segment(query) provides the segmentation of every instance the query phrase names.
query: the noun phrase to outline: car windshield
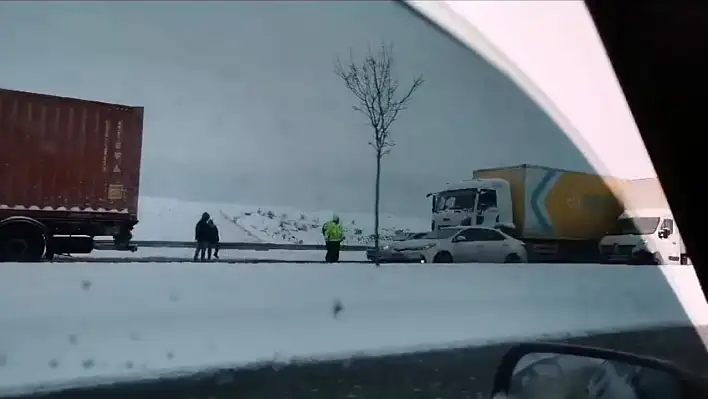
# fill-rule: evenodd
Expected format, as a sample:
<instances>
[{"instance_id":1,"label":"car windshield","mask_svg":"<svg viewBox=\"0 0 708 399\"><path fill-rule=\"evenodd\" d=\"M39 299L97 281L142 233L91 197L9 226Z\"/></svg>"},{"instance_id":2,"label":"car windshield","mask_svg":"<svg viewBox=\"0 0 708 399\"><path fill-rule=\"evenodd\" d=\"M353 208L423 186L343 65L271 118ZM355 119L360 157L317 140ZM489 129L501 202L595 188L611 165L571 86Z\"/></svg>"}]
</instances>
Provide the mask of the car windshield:
<instances>
[{"instance_id":1,"label":"car windshield","mask_svg":"<svg viewBox=\"0 0 708 399\"><path fill-rule=\"evenodd\" d=\"M656 231L660 221L660 217L634 217L630 218L618 218L617 229L613 231L613 235L647 235L652 234Z\"/></svg>"},{"instance_id":2,"label":"car windshield","mask_svg":"<svg viewBox=\"0 0 708 399\"><path fill-rule=\"evenodd\" d=\"M462 230L462 228L446 228L440 229L429 233L425 235L425 239L447 239L452 237L456 234Z\"/></svg>"},{"instance_id":3,"label":"car windshield","mask_svg":"<svg viewBox=\"0 0 708 399\"><path fill-rule=\"evenodd\" d=\"M409 234L398 235L393 238L393 241L403 241L417 239L421 238L427 235L429 233L407 233Z\"/></svg>"},{"instance_id":4,"label":"car windshield","mask_svg":"<svg viewBox=\"0 0 708 399\"><path fill-rule=\"evenodd\" d=\"M658 218L616 219L632 206L648 209L663 207L664 194L600 39L582 2L566 1L270 1L0 1L0 208L0 396L19 387L140 376L176 370L198 370L227 365L398 353L468 342L490 342L630 329L638 325L678 325L683 320L660 268L609 268L604 263L685 265L687 256L680 239L642 242L634 237L611 237L616 254L607 246L606 232L655 232ZM292 384L264 377L274 387L309 387L306 395L237 393L233 397L341 397L339 378L323 372L316 384ZM475 367L459 364L470 384L487 387L499 356L474 354ZM458 244L445 239L476 225L486 232ZM481 388L422 397L482 397ZM471 23L454 16L468 7L478 17ZM392 245L392 240L432 239L420 245ZM350 396L390 397L351 389ZM448 6L436 17L423 9ZM411 382L433 370L408 373ZM503 240L496 227L519 240ZM458 387L441 379L436 385Z\"/></svg>"}]
</instances>

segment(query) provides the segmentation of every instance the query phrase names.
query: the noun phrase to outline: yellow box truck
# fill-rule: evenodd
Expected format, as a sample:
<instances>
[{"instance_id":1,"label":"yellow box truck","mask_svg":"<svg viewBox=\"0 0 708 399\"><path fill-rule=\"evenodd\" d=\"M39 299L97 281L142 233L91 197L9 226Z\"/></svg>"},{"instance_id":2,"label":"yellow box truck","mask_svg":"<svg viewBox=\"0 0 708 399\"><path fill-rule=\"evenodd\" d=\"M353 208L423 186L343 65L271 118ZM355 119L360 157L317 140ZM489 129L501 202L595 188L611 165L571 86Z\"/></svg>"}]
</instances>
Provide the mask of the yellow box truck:
<instances>
[{"instance_id":1,"label":"yellow box truck","mask_svg":"<svg viewBox=\"0 0 708 399\"><path fill-rule=\"evenodd\" d=\"M553 262L597 262L599 258L598 242L605 234L613 229L623 208L616 196L624 180L592 174L525 164L516 166L475 170L472 179L448 185L443 190L430 194L433 198L433 213L432 228L466 225L487 225L497 227L526 243L530 261Z\"/></svg>"}]
</instances>

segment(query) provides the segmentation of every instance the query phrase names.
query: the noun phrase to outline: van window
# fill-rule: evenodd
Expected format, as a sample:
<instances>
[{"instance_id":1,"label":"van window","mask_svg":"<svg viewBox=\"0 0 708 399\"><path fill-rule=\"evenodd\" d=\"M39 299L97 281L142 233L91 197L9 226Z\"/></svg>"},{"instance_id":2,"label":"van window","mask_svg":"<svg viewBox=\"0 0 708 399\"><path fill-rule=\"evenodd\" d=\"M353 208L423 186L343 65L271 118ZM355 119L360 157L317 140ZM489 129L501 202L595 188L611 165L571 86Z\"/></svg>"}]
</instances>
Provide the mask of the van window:
<instances>
[{"instance_id":1,"label":"van window","mask_svg":"<svg viewBox=\"0 0 708 399\"><path fill-rule=\"evenodd\" d=\"M661 229L668 229L669 233L669 235L673 234L674 230L674 223L672 219L665 219L662 224Z\"/></svg>"},{"instance_id":2,"label":"van window","mask_svg":"<svg viewBox=\"0 0 708 399\"><path fill-rule=\"evenodd\" d=\"M628 235L626 234L642 235L653 234L658 228L660 221L660 217L636 217L632 218L622 218L618 219L616 227L614 231L609 234L613 235Z\"/></svg>"}]
</instances>

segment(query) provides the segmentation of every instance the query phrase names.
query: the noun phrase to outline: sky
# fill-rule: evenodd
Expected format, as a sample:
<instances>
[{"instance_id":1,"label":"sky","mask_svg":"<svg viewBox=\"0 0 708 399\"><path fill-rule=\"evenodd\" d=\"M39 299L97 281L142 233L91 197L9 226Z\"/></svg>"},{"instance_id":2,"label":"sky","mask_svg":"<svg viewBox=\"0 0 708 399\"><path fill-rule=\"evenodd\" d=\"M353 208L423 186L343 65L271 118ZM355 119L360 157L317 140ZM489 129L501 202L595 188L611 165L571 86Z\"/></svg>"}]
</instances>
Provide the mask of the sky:
<instances>
[{"instance_id":1,"label":"sky","mask_svg":"<svg viewBox=\"0 0 708 399\"><path fill-rule=\"evenodd\" d=\"M333 71L333 61L352 52L360 60L369 46L394 45L394 73L404 88L419 74L426 80L391 130L397 147L383 161L381 211L406 216L429 216L430 206L425 194L452 182L471 177L475 169L528 163L589 172L593 168L560 129L524 92L491 64L399 4L385 1L307 2L142 2L0 2L0 37L13 39L0 41L0 87L146 107L140 194L200 201L234 202L257 205L291 205L307 210L369 211L373 209L375 158L370 146L371 132L362 116L351 110L356 101Z\"/></svg>"}]
</instances>

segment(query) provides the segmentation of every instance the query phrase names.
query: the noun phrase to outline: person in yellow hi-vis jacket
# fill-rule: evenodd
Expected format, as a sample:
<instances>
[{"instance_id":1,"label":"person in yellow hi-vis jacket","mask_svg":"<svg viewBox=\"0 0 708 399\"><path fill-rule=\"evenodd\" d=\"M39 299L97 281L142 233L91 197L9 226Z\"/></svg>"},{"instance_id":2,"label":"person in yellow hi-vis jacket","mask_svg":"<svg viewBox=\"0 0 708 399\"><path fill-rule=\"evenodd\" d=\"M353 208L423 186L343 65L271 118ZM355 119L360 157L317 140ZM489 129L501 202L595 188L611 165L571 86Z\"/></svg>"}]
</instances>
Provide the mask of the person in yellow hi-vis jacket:
<instances>
[{"instance_id":1,"label":"person in yellow hi-vis jacket","mask_svg":"<svg viewBox=\"0 0 708 399\"><path fill-rule=\"evenodd\" d=\"M325 260L329 263L334 263L338 262L341 243L344 239L344 231L338 216L334 215L332 219L324 224L322 228L322 233L324 237L326 246L326 255Z\"/></svg>"}]
</instances>

